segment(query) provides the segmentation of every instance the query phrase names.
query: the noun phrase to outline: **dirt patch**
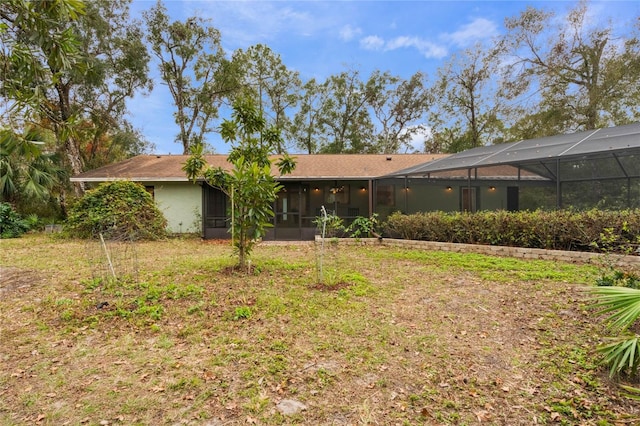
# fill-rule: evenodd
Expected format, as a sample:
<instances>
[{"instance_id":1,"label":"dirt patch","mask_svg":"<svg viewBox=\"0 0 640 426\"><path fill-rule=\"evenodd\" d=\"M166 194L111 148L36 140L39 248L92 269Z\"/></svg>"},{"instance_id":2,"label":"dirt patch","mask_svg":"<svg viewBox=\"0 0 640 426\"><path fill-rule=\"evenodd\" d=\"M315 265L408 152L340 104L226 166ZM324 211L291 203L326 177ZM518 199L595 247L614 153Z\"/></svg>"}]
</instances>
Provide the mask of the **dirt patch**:
<instances>
[{"instance_id":1,"label":"dirt patch","mask_svg":"<svg viewBox=\"0 0 640 426\"><path fill-rule=\"evenodd\" d=\"M0 266L0 295L17 292L25 291L32 287L39 279L38 275L33 271L12 267L6 267Z\"/></svg>"}]
</instances>

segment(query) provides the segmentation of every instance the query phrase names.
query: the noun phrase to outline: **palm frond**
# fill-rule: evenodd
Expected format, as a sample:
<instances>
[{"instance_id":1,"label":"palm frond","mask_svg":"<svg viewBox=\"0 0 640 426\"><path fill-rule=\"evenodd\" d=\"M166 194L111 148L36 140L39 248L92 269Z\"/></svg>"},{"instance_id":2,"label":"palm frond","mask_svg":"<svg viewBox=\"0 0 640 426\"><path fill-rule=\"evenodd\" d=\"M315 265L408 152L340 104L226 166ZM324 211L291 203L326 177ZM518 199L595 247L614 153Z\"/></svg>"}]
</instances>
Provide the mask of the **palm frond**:
<instances>
[{"instance_id":1,"label":"palm frond","mask_svg":"<svg viewBox=\"0 0 640 426\"><path fill-rule=\"evenodd\" d=\"M591 292L596 296L594 306L596 308L600 308L598 314L610 314L607 320L610 328L617 330L626 330L636 322L640 316L640 289L629 288L625 287L612 286L610 287L596 287Z\"/></svg>"}]
</instances>

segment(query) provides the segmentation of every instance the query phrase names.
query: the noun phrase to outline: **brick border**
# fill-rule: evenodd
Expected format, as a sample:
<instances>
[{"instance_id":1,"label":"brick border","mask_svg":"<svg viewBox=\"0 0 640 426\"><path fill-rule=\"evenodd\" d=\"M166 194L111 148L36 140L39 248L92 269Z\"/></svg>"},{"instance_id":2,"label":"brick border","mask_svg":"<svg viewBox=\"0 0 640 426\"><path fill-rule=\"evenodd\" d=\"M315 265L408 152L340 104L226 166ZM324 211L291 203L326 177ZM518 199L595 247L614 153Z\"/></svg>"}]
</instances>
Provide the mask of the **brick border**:
<instances>
[{"instance_id":1,"label":"brick border","mask_svg":"<svg viewBox=\"0 0 640 426\"><path fill-rule=\"evenodd\" d=\"M349 245L377 245L439 251L445 251L463 253L476 253L496 256L529 259L551 260L572 263L581 263L602 265L607 264L624 267L640 268L640 256L628 255L607 254L586 252L513 247L439 242L384 238L380 239L372 238L349 238L329 239L328 237L326 241L336 241L340 244ZM316 235L316 243L321 242L321 237Z\"/></svg>"}]
</instances>

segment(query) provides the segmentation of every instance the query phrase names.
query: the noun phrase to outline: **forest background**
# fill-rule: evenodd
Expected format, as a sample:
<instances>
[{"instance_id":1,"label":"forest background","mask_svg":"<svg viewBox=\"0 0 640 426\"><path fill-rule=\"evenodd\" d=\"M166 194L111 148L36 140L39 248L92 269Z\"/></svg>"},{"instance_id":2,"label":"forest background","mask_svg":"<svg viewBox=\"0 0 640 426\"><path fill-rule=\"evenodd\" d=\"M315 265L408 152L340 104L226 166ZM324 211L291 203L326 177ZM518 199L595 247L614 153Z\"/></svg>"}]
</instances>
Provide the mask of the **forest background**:
<instances>
[{"instance_id":1,"label":"forest background","mask_svg":"<svg viewBox=\"0 0 640 426\"><path fill-rule=\"evenodd\" d=\"M501 22L483 17L481 12L506 3L474 2L466 22L432 39L413 36L387 38L367 32L353 23L334 29L341 41L357 40L360 51L387 57L385 68L358 64L359 57L335 70L319 67L317 61L340 56L341 46L334 43L335 50L319 50L310 43L306 61L317 69L302 69L300 57L292 66L268 42L292 21L311 32L323 23L327 15L300 11L306 3L284 2L269 6L250 2L151 2L62 0L58 2L10 0L0 3L0 114L2 199L15 205L34 206L34 200L48 200L64 209L68 195L79 196L84 190L81 184L70 187L68 176L146 152L188 153L191 147L202 142L209 152L226 152L226 146L220 143L219 127L236 98L251 97L269 124L277 126L285 137L280 152L307 153L364 153L457 152L474 147L635 122L640 118L640 8L632 2L515 3L516 10ZM230 19L243 23L252 7L254 23L259 17L278 26L247 26L245 34L262 34L263 41L229 49L225 33L215 25L219 21L227 30ZM434 27L442 2L408 2L396 7L406 13L423 8L425 28ZM316 7L343 8L345 17L354 9L390 7L386 2L318 3ZM403 49L413 52L411 64L398 73L393 53ZM165 101L158 103L154 93L164 93ZM229 30L235 45L240 38ZM166 110L174 117L170 128ZM155 115L162 125L148 121ZM162 136L149 136L160 129Z\"/></svg>"}]
</instances>

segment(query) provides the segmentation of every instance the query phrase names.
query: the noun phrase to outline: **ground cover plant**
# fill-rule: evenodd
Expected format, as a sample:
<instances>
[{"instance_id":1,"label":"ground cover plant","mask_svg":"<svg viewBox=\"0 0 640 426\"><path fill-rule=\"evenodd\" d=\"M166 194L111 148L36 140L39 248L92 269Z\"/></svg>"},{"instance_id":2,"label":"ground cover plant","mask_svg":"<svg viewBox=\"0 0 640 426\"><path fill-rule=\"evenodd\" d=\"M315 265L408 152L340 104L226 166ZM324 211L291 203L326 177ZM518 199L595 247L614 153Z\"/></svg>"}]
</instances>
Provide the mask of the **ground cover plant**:
<instances>
[{"instance_id":1,"label":"ground cover plant","mask_svg":"<svg viewBox=\"0 0 640 426\"><path fill-rule=\"evenodd\" d=\"M92 279L84 254L85 242L31 235L1 242L0 321L2 343L0 377L0 425L120 424L219 425L248 424L418 425L449 424L529 425L533 424L598 425L638 424L640 417L638 402L625 398L599 361L596 348L608 331L595 319L585 287L592 285L600 274L594 266L371 246L338 246L337 286L317 285L314 244L259 244L254 249L251 275L233 270L233 250L229 243L184 239L138 242L139 275L136 281L104 282ZM283 415L277 407L282 400L296 400L307 408L293 415Z\"/></svg>"}]
</instances>

